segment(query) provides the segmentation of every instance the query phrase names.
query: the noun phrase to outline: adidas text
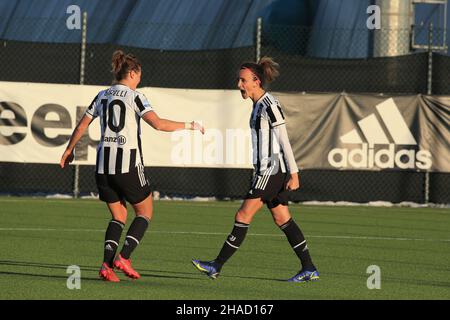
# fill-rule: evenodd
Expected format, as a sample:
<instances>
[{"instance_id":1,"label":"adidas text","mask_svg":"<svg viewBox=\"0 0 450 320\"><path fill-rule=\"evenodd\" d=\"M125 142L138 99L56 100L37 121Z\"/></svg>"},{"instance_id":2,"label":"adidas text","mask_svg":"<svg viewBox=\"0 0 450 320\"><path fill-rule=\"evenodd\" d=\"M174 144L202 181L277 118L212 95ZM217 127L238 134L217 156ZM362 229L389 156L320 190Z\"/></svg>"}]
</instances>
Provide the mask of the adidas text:
<instances>
[{"instance_id":1,"label":"adidas text","mask_svg":"<svg viewBox=\"0 0 450 320\"><path fill-rule=\"evenodd\" d=\"M333 148L328 154L328 161L330 165L336 168L364 168L369 169L376 168L385 169L390 168L411 169L430 169L432 165L432 160L431 153L427 150L401 149L395 151L395 144L389 144L387 148L381 148L377 144L377 148L369 147L367 143L362 143L362 148L354 148L350 149L344 148Z\"/></svg>"}]
</instances>

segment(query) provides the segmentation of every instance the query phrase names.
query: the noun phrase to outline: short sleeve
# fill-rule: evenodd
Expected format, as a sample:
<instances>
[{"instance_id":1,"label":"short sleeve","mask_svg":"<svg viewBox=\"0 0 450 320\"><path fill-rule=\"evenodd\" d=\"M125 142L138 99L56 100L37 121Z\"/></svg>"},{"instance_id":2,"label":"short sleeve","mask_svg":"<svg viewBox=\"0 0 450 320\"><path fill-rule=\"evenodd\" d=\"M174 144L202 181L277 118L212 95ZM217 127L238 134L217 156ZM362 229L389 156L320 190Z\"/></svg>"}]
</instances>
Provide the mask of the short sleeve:
<instances>
[{"instance_id":1,"label":"short sleeve","mask_svg":"<svg viewBox=\"0 0 450 320\"><path fill-rule=\"evenodd\" d=\"M278 101L276 100L267 98L264 102L266 106L266 112L271 126L274 127L284 124L285 124L285 118L280 105Z\"/></svg>"},{"instance_id":2,"label":"short sleeve","mask_svg":"<svg viewBox=\"0 0 450 320\"><path fill-rule=\"evenodd\" d=\"M153 109L144 94L140 93L137 93L134 100L135 104L135 110L137 114L141 117L146 113L150 111L153 111Z\"/></svg>"},{"instance_id":3,"label":"short sleeve","mask_svg":"<svg viewBox=\"0 0 450 320\"><path fill-rule=\"evenodd\" d=\"M90 105L88 107L85 112L85 115L89 116L89 117L94 119L95 118L98 116L98 112L97 108L98 102L97 100L99 95L97 95L92 101Z\"/></svg>"}]
</instances>

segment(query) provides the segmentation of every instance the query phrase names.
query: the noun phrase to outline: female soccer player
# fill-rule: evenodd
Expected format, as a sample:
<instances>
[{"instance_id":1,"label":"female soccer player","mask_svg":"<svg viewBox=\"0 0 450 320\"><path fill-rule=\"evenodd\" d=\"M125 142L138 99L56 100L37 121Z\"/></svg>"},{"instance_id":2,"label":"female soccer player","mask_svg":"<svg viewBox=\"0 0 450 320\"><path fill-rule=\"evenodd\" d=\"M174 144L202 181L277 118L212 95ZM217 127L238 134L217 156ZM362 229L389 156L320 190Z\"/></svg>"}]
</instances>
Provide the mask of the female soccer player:
<instances>
[{"instance_id":1,"label":"female soccer player","mask_svg":"<svg viewBox=\"0 0 450 320\"><path fill-rule=\"evenodd\" d=\"M107 227L104 246L104 259L99 273L100 277L107 281L118 282L119 279L112 268L121 269L129 278L137 279L141 276L131 266L130 255L142 239L152 217L153 212L152 195L148 180L144 172L144 164L141 145L140 117L156 130L169 132L182 129L199 130L204 134L204 128L196 122L177 122L165 119L159 118L144 95L136 90L141 78L142 70L141 65L135 56L118 50L113 53L112 60L112 69L115 79L113 86L105 90L99 92L87 109L85 114L76 127L59 164L63 168L74 159L73 149L87 128L96 117L100 117L101 138L97 148L96 179L100 200L104 201L112 215L112 219ZM130 203L134 210L136 216L128 230L123 248L116 258L116 252L127 217L126 200Z\"/></svg>"},{"instance_id":2,"label":"female soccer player","mask_svg":"<svg viewBox=\"0 0 450 320\"><path fill-rule=\"evenodd\" d=\"M224 244L216 259L212 261L191 260L195 267L213 279L217 278L223 266L242 244L253 217L265 203L268 207L275 222L284 233L293 249L301 261L302 269L287 281L294 282L305 282L319 279L319 273L312 262L305 239L301 231L290 215L288 208L288 192L300 188L298 170L286 129L285 119L279 101L265 90L265 86L272 81L279 75L278 64L268 57L264 57L257 63L245 63L241 65L237 85L244 99L250 98L253 103L253 109L250 119L250 125L252 132L252 137L254 176L251 187L235 217L234 227Z\"/></svg>"}]
</instances>

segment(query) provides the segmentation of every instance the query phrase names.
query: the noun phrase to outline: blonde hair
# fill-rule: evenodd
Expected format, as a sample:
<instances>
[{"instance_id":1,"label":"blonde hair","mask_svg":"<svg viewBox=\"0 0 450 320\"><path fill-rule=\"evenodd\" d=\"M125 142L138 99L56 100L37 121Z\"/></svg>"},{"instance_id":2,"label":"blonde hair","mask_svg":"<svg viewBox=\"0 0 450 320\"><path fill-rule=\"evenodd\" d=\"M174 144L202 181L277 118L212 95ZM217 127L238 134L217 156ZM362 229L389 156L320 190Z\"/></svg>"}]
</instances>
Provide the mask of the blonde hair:
<instances>
[{"instance_id":1,"label":"blonde hair","mask_svg":"<svg viewBox=\"0 0 450 320\"><path fill-rule=\"evenodd\" d=\"M125 78L128 72L132 71L137 71L141 70L141 64L135 56L131 54L126 54L121 50L116 50L112 56L112 60L111 64L112 68L112 72L116 81L119 81Z\"/></svg>"},{"instance_id":2,"label":"blonde hair","mask_svg":"<svg viewBox=\"0 0 450 320\"><path fill-rule=\"evenodd\" d=\"M274 61L271 57L264 56L260 59L258 63L250 62L246 62L240 65L240 69L248 69L255 75L255 80L259 79L261 83L261 87L265 87L269 83L273 81L280 75L279 70L279 64Z\"/></svg>"}]
</instances>

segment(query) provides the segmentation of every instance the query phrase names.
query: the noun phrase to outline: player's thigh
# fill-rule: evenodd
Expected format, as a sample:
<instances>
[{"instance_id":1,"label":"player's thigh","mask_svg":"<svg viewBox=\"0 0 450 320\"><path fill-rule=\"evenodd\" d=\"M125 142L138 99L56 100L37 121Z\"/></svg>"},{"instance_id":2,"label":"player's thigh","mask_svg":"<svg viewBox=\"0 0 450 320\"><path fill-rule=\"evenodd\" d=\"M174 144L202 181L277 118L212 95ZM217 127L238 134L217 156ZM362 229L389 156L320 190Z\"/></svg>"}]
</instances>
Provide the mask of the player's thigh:
<instances>
[{"instance_id":1,"label":"player's thigh","mask_svg":"<svg viewBox=\"0 0 450 320\"><path fill-rule=\"evenodd\" d=\"M260 210L264 203L263 202L260 198L254 198L250 199L248 198L247 200L246 198L237 212L235 218L235 220L243 223L250 224L252 220L254 215Z\"/></svg>"},{"instance_id":2,"label":"player's thigh","mask_svg":"<svg viewBox=\"0 0 450 320\"><path fill-rule=\"evenodd\" d=\"M132 204L133 208L135 212L136 216L143 216L150 220L152 219L153 211L153 203L152 194L150 194L142 201L138 203Z\"/></svg>"}]
</instances>

